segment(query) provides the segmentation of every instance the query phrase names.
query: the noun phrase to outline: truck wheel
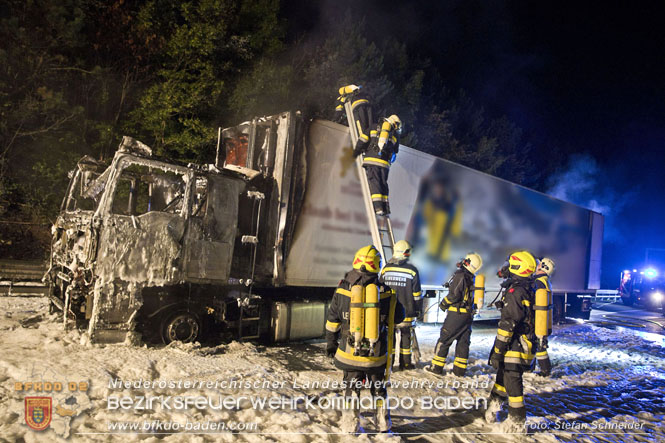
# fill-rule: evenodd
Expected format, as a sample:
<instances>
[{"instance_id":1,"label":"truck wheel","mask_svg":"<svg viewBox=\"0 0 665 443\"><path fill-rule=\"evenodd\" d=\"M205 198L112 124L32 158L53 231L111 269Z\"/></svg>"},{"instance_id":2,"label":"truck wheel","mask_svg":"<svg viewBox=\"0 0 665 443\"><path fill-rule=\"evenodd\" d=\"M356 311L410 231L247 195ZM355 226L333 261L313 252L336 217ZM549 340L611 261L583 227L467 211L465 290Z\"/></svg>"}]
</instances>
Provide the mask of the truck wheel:
<instances>
[{"instance_id":1,"label":"truck wheel","mask_svg":"<svg viewBox=\"0 0 665 443\"><path fill-rule=\"evenodd\" d=\"M161 326L161 332L163 343L168 344L174 341L180 341L186 343L197 341L201 334L201 321L197 314L190 311L178 311L166 316Z\"/></svg>"},{"instance_id":2,"label":"truck wheel","mask_svg":"<svg viewBox=\"0 0 665 443\"><path fill-rule=\"evenodd\" d=\"M624 305L627 306L633 306L634 302L630 296L626 297L622 296L621 298Z\"/></svg>"}]
</instances>

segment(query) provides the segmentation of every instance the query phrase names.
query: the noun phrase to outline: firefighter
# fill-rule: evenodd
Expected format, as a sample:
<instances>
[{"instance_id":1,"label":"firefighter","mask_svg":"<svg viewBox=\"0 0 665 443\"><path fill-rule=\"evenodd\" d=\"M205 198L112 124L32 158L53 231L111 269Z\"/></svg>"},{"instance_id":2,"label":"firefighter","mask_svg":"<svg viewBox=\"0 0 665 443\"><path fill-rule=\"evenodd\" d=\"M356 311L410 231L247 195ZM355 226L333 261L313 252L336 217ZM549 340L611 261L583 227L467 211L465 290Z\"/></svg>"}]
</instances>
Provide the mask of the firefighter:
<instances>
[{"instance_id":1,"label":"firefighter","mask_svg":"<svg viewBox=\"0 0 665 443\"><path fill-rule=\"evenodd\" d=\"M389 373L388 358L392 351L392 343L394 332L394 325L404 321L404 310L394 293L380 283L379 274L381 267L381 257L376 248L370 245L359 249L354 257L353 268L340 282L331 302L327 317L326 327L327 355L334 358L335 366L343 371L343 378L345 386L345 407L343 411L341 427L344 432L357 432L359 428L359 415L360 383L369 382L374 406L374 421L379 432L388 432L392 425L386 403L387 393L385 380ZM352 397L356 392L356 400Z\"/></svg>"},{"instance_id":2,"label":"firefighter","mask_svg":"<svg viewBox=\"0 0 665 443\"><path fill-rule=\"evenodd\" d=\"M523 395L523 372L531 367L534 357L535 342L534 321L534 312L532 308L531 277L536 268L536 259L528 251L519 251L511 254L508 258L508 267L510 276L507 287L499 306L501 310L501 318L499 322L497 334L489 359L489 363L497 372L495 383L492 389L487 417L490 422L495 420L495 413L502 403L508 400L508 408L509 418L518 423L523 423L526 419L526 411Z\"/></svg>"},{"instance_id":3,"label":"firefighter","mask_svg":"<svg viewBox=\"0 0 665 443\"><path fill-rule=\"evenodd\" d=\"M415 342L414 322L419 314L422 302L422 294L418 269L408 261L411 254L411 245L403 239L394 244L393 251L393 256L388 262L387 266L381 270L381 282L389 287L395 292L399 302L404 307L405 313L404 321L395 326L400 336L399 370L413 369L414 365L412 361L412 338Z\"/></svg>"},{"instance_id":4,"label":"firefighter","mask_svg":"<svg viewBox=\"0 0 665 443\"><path fill-rule=\"evenodd\" d=\"M339 96L337 99L337 105L335 111L335 121L340 122L344 121L345 111L344 106L347 101L351 101L351 107L358 134L358 139L354 149L354 156L357 157L361 153L366 151L370 141L370 130L372 126L372 110L371 105L368 99L361 91L361 87L352 84L339 88Z\"/></svg>"},{"instance_id":5,"label":"firefighter","mask_svg":"<svg viewBox=\"0 0 665 443\"><path fill-rule=\"evenodd\" d=\"M446 285L449 289L449 293L444 298L440 305L441 309L448 312L441 331L435 350L435 355L430 366L424 369L429 372L438 375L443 374L443 369L449 349L453 342L457 340L453 370L454 375L461 376L465 374L468 361L472 322L474 313L473 296L475 274L479 271L483 263L480 255L474 252L470 252L457 264L458 268Z\"/></svg>"},{"instance_id":6,"label":"firefighter","mask_svg":"<svg viewBox=\"0 0 665 443\"><path fill-rule=\"evenodd\" d=\"M399 149L399 137L402 131L402 123L397 115L392 115L382 120L370 134L370 141L363 159L363 167L365 168L369 185L373 206L376 214L382 216L390 214L390 209L388 201L389 190L387 182L388 178L390 165L394 162ZM356 151L357 155L363 151Z\"/></svg>"},{"instance_id":7,"label":"firefighter","mask_svg":"<svg viewBox=\"0 0 665 443\"><path fill-rule=\"evenodd\" d=\"M534 276L532 289L534 294L540 289L544 289L551 294L552 290L550 281L555 269L555 262L550 258L544 257L539 260ZM548 345L547 337L537 340L536 361L540 369L539 376L548 377L551 373L551 362L547 351ZM538 309L538 307L534 305L534 309Z\"/></svg>"}]
</instances>

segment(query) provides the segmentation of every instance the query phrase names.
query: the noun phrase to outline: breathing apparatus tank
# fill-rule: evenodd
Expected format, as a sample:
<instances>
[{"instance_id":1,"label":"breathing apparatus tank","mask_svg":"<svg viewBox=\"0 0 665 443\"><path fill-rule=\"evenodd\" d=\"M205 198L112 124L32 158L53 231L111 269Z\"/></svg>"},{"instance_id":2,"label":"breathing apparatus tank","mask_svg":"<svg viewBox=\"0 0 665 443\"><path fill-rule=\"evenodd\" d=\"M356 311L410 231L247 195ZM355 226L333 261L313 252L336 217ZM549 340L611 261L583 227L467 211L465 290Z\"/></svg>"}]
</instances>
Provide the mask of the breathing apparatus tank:
<instances>
[{"instance_id":1,"label":"breathing apparatus tank","mask_svg":"<svg viewBox=\"0 0 665 443\"><path fill-rule=\"evenodd\" d=\"M374 284L370 284L365 289L365 314L364 335L369 340L370 348L370 355L374 355L375 346L379 338L379 294L378 287Z\"/></svg>"},{"instance_id":2,"label":"breathing apparatus tank","mask_svg":"<svg viewBox=\"0 0 665 443\"><path fill-rule=\"evenodd\" d=\"M364 334L364 328L365 324L364 317L364 297L365 295L363 286L359 285L354 285L351 289L351 299L349 316L350 326L350 333L354 343L354 355L359 355L359 352Z\"/></svg>"},{"instance_id":3,"label":"breathing apparatus tank","mask_svg":"<svg viewBox=\"0 0 665 443\"><path fill-rule=\"evenodd\" d=\"M474 289L474 302L476 309L480 310L484 305L485 283L485 278L484 274L479 274L475 276Z\"/></svg>"},{"instance_id":4,"label":"breathing apparatus tank","mask_svg":"<svg viewBox=\"0 0 665 443\"><path fill-rule=\"evenodd\" d=\"M552 310L552 296L551 287L545 276L541 278L545 281L547 288L537 289L535 295L535 303L534 307L535 313L535 333L538 338L542 339L552 334L553 315Z\"/></svg>"}]
</instances>

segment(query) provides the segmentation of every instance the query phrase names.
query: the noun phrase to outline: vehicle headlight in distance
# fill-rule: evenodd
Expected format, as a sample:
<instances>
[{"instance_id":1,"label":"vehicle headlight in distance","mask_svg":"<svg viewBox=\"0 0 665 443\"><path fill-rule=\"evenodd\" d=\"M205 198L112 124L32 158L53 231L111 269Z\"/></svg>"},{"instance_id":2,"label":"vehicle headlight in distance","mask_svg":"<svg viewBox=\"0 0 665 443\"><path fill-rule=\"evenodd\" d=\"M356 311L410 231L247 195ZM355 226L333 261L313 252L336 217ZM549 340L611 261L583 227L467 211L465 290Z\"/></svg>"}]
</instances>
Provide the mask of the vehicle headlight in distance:
<instances>
[{"instance_id":1,"label":"vehicle headlight in distance","mask_svg":"<svg viewBox=\"0 0 665 443\"><path fill-rule=\"evenodd\" d=\"M653 292L651 295L651 297L654 302L662 302L663 300L663 293L662 293L658 291L657 292Z\"/></svg>"},{"instance_id":2,"label":"vehicle headlight in distance","mask_svg":"<svg viewBox=\"0 0 665 443\"><path fill-rule=\"evenodd\" d=\"M652 279L658 276L658 272L656 269L652 268L649 268L644 271L644 274L647 278Z\"/></svg>"}]
</instances>

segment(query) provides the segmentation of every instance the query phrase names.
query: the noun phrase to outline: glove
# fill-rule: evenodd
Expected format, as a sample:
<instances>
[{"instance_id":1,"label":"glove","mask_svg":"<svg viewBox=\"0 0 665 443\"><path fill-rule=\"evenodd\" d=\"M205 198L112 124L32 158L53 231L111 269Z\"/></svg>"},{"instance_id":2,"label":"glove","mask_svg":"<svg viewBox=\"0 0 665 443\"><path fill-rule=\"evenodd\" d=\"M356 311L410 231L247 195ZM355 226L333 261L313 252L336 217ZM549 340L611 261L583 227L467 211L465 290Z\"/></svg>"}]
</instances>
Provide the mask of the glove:
<instances>
[{"instance_id":1,"label":"glove","mask_svg":"<svg viewBox=\"0 0 665 443\"><path fill-rule=\"evenodd\" d=\"M498 353L493 350L491 354L488 363L496 370L500 369L499 368L500 364L504 362L504 355Z\"/></svg>"},{"instance_id":2,"label":"glove","mask_svg":"<svg viewBox=\"0 0 665 443\"><path fill-rule=\"evenodd\" d=\"M451 306L444 300L440 302L439 307L442 311L445 311Z\"/></svg>"}]
</instances>

